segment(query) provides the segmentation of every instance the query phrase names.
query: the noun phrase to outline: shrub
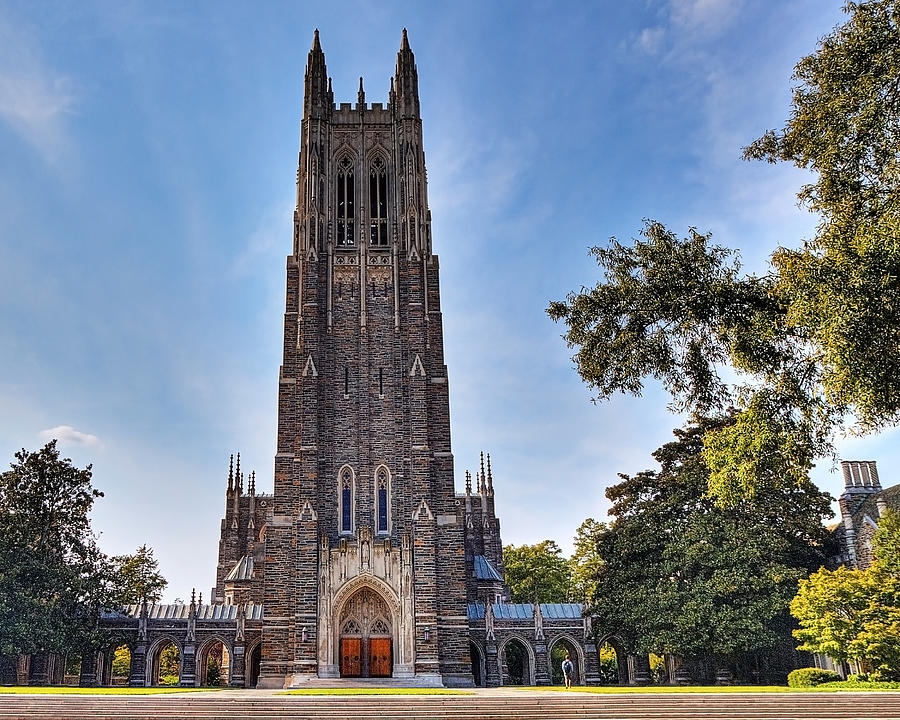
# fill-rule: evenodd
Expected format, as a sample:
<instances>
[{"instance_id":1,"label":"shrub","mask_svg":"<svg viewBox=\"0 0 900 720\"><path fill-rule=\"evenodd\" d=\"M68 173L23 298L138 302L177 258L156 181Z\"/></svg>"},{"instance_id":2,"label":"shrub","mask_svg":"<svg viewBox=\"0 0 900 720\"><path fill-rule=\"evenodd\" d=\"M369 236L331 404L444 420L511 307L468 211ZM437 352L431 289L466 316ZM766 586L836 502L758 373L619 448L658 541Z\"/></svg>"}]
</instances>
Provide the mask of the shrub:
<instances>
[{"instance_id":1,"label":"shrub","mask_svg":"<svg viewBox=\"0 0 900 720\"><path fill-rule=\"evenodd\" d=\"M833 671L816 668L803 668L792 671L788 676L788 687L804 687L817 686L829 682L838 682L842 680L841 676L837 673Z\"/></svg>"}]
</instances>

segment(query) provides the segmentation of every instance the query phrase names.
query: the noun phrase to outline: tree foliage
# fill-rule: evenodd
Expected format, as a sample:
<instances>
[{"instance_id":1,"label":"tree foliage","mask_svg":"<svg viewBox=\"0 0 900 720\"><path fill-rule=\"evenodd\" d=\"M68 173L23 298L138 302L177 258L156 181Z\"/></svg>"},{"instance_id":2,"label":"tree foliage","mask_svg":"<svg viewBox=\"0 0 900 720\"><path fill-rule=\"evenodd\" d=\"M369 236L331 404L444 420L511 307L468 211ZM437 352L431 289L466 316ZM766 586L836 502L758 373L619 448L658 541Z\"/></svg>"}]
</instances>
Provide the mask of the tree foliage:
<instances>
[{"instance_id":1,"label":"tree foliage","mask_svg":"<svg viewBox=\"0 0 900 720\"><path fill-rule=\"evenodd\" d=\"M113 639L99 624L100 610L116 608L145 593L149 599L156 599L165 582L157 571L151 550L143 545L135 555L110 559L101 551L91 530L89 515L93 502L103 494L92 486L91 465L79 470L69 458L61 458L54 439L36 452L20 450L9 470L0 474L0 657L26 653L56 652L77 654L100 647Z\"/></svg>"},{"instance_id":2,"label":"tree foliage","mask_svg":"<svg viewBox=\"0 0 900 720\"><path fill-rule=\"evenodd\" d=\"M798 649L821 653L840 661L855 660L867 665L877 680L900 680L900 532L900 518L895 511L887 511L879 519L879 526L873 538L874 564L865 570L853 570L843 567L833 571L823 568L800 583L798 593L791 603L791 611L801 626L793 633L801 643Z\"/></svg>"},{"instance_id":3,"label":"tree foliage","mask_svg":"<svg viewBox=\"0 0 900 720\"><path fill-rule=\"evenodd\" d=\"M151 603L159 602L163 591L167 586L167 582L158 569L158 562L153 554L153 549L143 543L134 554L113 557L112 561L116 576L116 585L118 593L117 601L119 605L138 604L145 600Z\"/></svg>"},{"instance_id":4,"label":"tree foliage","mask_svg":"<svg viewBox=\"0 0 900 720\"><path fill-rule=\"evenodd\" d=\"M735 406L739 412L733 424L710 432L705 453L712 491L727 502L805 476L814 458L830 452L833 434L849 422L858 432L875 431L900 420L900 318L900 71L900 0L880 0L846 5L849 20L823 39L814 53L797 63L791 116L782 131L769 131L745 150L745 158L790 162L813 171L815 179L801 190L800 200L821 218L815 237L796 249L780 248L772 255L768 272L759 276L743 273L736 254L693 229L682 239L657 222L646 221L641 238L626 246L614 240L592 251L604 273L601 282L549 305L549 316L566 324L565 341L576 350L575 363L580 374L602 400L618 392L640 394L647 379L659 381L672 397L672 408L704 416Z\"/></svg>"},{"instance_id":5,"label":"tree foliage","mask_svg":"<svg viewBox=\"0 0 900 720\"><path fill-rule=\"evenodd\" d=\"M574 540L574 552L570 562L570 567L572 586L571 600L588 605L592 603L595 595L597 578L603 568L603 559L598 552L599 539L607 529L607 524L588 518L578 527Z\"/></svg>"},{"instance_id":6,"label":"tree foliage","mask_svg":"<svg viewBox=\"0 0 900 720\"><path fill-rule=\"evenodd\" d=\"M37 452L19 451L10 470L0 474L0 654L7 655L24 652L80 650L83 643L96 635L97 612L111 601L110 567L91 532L88 514L95 500L103 494L91 486L91 466L79 470L67 459L61 459L54 440Z\"/></svg>"},{"instance_id":7,"label":"tree foliage","mask_svg":"<svg viewBox=\"0 0 900 720\"><path fill-rule=\"evenodd\" d=\"M517 603L551 603L568 602L571 591L571 577L569 564L558 545L553 540L546 540L533 545L507 545L503 550L505 578L511 592L511 601Z\"/></svg>"},{"instance_id":8,"label":"tree foliage","mask_svg":"<svg viewBox=\"0 0 900 720\"><path fill-rule=\"evenodd\" d=\"M787 606L795 592L797 580L822 563L826 532L821 519L830 513L828 496L818 491L808 480L746 499L726 508L716 504L707 494L708 471L702 458L704 432L729 424L727 419L675 431L676 439L653 453L661 469L627 476L607 490L614 522L597 536L597 553L600 559L592 610L604 626L615 630L630 646L642 651L734 659L746 653L773 647L779 639L789 637Z\"/></svg>"}]
</instances>

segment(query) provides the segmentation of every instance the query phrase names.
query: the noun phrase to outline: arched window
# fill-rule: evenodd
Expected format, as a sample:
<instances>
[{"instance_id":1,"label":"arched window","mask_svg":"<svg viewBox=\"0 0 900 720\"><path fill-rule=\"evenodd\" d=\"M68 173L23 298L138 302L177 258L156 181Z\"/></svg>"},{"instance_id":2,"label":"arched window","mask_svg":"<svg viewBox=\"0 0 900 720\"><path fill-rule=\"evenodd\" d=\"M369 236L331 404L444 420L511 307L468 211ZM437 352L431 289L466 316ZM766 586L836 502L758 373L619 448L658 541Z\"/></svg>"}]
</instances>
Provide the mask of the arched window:
<instances>
[{"instance_id":1,"label":"arched window","mask_svg":"<svg viewBox=\"0 0 900 720\"><path fill-rule=\"evenodd\" d=\"M384 162L381 158L375 158L370 169L369 188L370 226L370 245L377 247L386 247L388 243L387 220L387 195L386 174Z\"/></svg>"},{"instance_id":2,"label":"arched window","mask_svg":"<svg viewBox=\"0 0 900 720\"><path fill-rule=\"evenodd\" d=\"M341 533L353 533L354 478L352 470L346 465L339 473L339 507L340 529Z\"/></svg>"},{"instance_id":3,"label":"arched window","mask_svg":"<svg viewBox=\"0 0 900 720\"><path fill-rule=\"evenodd\" d=\"M339 164L337 179L337 246L342 247L352 247L354 243L354 203L355 193L353 167L350 159L345 157Z\"/></svg>"},{"instance_id":4,"label":"arched window","mask_svg":"<svg viewBox=\"0 0 900 720\"><path fill-rule=\"evenodd\" d=\"M390 474L387 468L382 465L376 471L375 485L376 493L376 516L375 521L376 529L376 533L389 533L390 505Z\"/></svg>"}]
</instances>

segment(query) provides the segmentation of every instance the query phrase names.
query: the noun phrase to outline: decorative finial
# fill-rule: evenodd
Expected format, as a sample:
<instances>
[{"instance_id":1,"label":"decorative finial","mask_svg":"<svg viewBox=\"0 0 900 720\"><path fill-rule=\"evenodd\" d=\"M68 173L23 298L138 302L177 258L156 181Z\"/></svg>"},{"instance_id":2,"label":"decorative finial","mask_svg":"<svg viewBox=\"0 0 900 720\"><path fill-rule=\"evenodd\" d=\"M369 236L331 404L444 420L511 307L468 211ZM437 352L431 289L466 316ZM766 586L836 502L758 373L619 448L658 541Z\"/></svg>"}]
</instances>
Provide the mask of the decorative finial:
<instances>
[{"instance_id":1,"label":"decorative finial","mask_svg":"<svg viewBox=\"0 0 900 720\"><path fill-rule=\"evenodd\" d=\"M407 31L404 27L402 31L402 35L401 50L410 50L410 46L408 40Z\"/></svg>"},{"instance_id":2,"label":"decorative finial","mask_svg":"<svg viewBox=\"0 0 900 720\"><path fill-rule=\"evenodd\" d=\"M228 493L230 494L233 490L233 473L234 455L231 453L229 465L228 484Z\"/></svg>"},{"instance_id":3,"label":"decorative finial","mask_svg":"<svg viewBox=\"0 0 900 720\"><path fill-rule=\"evenodd\" d=\"M363 78L361 75L359 79L358 102L358 106L365 106L365 94L363 84Z\"/></svg>"},{"instance_id":4,"label":"decorative finial","mask_svg":"<svg viewBox=\"0 0 900 720\"><path fill-rule=\"evenodd\" d=\"M196 601L196 592L195 588L192 588L191 599L191 605L195 605Z\"/></svg>"},{"instance_id":5,"label":"decorative finial","mask_svg":"<svg viewBox=\"0 0 900 720\"><path fill-rule=\"evenodd\" d=\"M255 470L250 473L249 491L251 495L255 495Z\"/></svg>"},{"instance_id":6,"label":"decorative finial","mask_svg":"<svg viewBox=\"0 0 900 720\"><path fill-rule=\"evenodd\" d=\"M239 477L238 486L239 493L243 493L244 487L244 473L242 472Z\"/></svg>"},{"instance_id":7,"label":"decorative finial","mask_svg":"<svg viewBox=\"0 0 900 720\"><path fill-rule=\"evenodd\" d=\"M483 492L484 487L485 483L485 472L484 453L482 450L480 453L480 469L479 488L479 492Z\"/></svg>"},{"instance_id":8,"label":"decorative finial","mask_svg":"<svg viewBox=\"0 0 900 720\"><path fill-rule=\"evenodd\" d=\"M314 31L314 35L312 48L315 52L315 50L321 50L321 47L319 37L319 32L317 28Z\"/></svg>"},{"instance_id":9,"label":"decorative finial","mask_svg":"<svg viewBox=\"0 0 900 720\"><path fill-rule=\"evenodd\" d=\"M198 596L198 606L202 606L202 591Z\"/></svg>"},{"instance_id":10,"label":"decorative finial","mask_svg":"<svg viewBox=\"0 0 900 720\"><path fill-rule=\"evenodd\" d=\"M487 488L489 494L493 494L492 475L490 455L491 454L487 453Z\"/></svg>"},{"instance_id":11,"label":"decorative finial","mask_svg":"<svg viewBox=\"0 0 900 720\"><path fill-rule=\"evenodd\" d=\"M241 473L240 466L240 452L238 452L235 472L235 485L239 492L242 491Z\"/></svg>"},{"instance_id":12,"label":"decorative finial","mask_svg":"<svg viewBox=\"0 0 900 720\"><path fill-rule=\"evenodd\" d=\"M465 485L466 495L471 495L471 474L467 469L465 472L466 483Z\"/></svg>"}]
</instances>

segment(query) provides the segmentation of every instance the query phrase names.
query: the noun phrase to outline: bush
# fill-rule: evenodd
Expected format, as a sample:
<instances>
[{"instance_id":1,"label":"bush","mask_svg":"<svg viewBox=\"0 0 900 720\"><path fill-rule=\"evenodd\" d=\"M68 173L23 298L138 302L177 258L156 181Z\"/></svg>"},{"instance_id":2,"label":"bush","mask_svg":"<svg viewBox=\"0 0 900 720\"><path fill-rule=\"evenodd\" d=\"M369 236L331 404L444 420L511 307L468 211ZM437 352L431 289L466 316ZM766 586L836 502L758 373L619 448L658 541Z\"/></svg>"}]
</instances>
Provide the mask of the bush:
<instances>
[{"instance_id":1,"label":"bush","mask_svg":"<svg viewBox=\"0 0 900 720\"><path fill-rule=\"evenodd\" d=\"M842 679L840 675L833 671L816 668L803 668L792 671L788 676L788 687L804 687L817 686L829 682L840 682Z\"/></svg>"}]
</instances>

